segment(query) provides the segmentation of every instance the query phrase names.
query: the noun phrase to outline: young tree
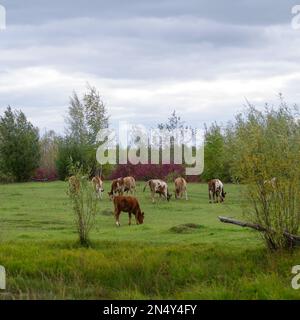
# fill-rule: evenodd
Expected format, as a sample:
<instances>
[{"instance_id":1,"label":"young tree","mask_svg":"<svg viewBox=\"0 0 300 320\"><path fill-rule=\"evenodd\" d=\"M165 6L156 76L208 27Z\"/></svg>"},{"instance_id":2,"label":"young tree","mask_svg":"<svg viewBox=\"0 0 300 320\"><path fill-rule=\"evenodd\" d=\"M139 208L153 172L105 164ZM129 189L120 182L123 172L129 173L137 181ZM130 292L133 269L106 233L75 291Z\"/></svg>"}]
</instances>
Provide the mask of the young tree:
<instances>
[{"instance_id":1,"label":"young tree","mask_svg":"<svg viewBox=\"0 0 300 320\"><path fill-rule=\"evenodd\" d=\"M68 136L78 144L87 144L94 145L96 142L96 137L99 130L108 127L108 119L106 107L101 99L100 95L96 88L89 85L88 84L87 91L84 95L81 101L75 91L70 99L70 104L68 114L66 121L67 127L66 131Z\"/></svg>"},{"instance_id":2,"label":"young tree","mask_svg":"<svg viewBox=\"0 0 300 320\"><path fill-rule=\"evenodd\" d=\"M209 128L206 127L205 137L204 162L204 171L201 177L206 180L209 180L214 178L218 178L224 181L230 181L229 163L230 161L230 153L227 153L226 144L226 137L225 133L222 133L222 129L217 123L213 123Z\"/></svg>"},{"instance_id":3,"label":"young tree","mask_svg":"<svg viewBox=\"0 0 300 320\"><path fill-rule=\"evenodd\" d=\"M68 171L66 166L69 164L70 159L76 160L80 162L85 170L89 167L91 171L91 175L95 173L99 168L96 159L96 139L99 129L108 128L108 118L106 108L97 89L88 85L87 91L81 100L75 91L70 99L69 111L66 120L67 129L66 130L67 136L64 142L61 141L59 149L59 154L57 163L59 175L61 178L66 176ZM78 153L76 156L76 149Z\"/></svg>"},{"instance_id":4,"label":"young tree","mask_svg":"<svg viewBox=\"0 0 300 320\"><path fill-rule=\"evenodd\" d=\"M66 119L67 128L66 131L68 137L78 144L86 144L88 140L88 129L86 124L85 113L85 109L83 104L80 100L76 92L73 92L73 94L70 98L70 103L68 112L68 116Z\"/></svg>"},{"instance_id":5,"label":"young tree","mask_svg":"<svg viewBox=\"0 0 300 320\"><path fill-rule=\"evenodd\" d=\"M234 155L232 162L232 171L239 181L246 184L244 196L248 204L245 212L248 220L266 229L263 235L267 245L271 250L290 247L290 243L283 233L298 234L300 223L300 168L299 164L300 150L300 123L297 119L298 111L282 103L277 110L267 107L263 112L249 105L247 111L237 117L235 125L233 126L231 151Z\"/></svg>"},{"instance_id":6,"label":"young tree","mask_svg":"<svg viewBox=\"0 0 300 320\"><path fill-rule=\"evenodd\" d=\"M91 230L95 224L95 220L97 209L97 203L99 202L95 194L94 189L88 178L87 174L84 174L82 168L75 165L70 165L70 175L72 175L69 181L68 194L70 198L72 205L74 216L75 223L78 234L79 240L80 245L88 247L90 244L90 240L89 235Z\"/></svg>"},{"instance_id":7,"label":"young tree","mask_svg":"<svg viewBox=\"0 0 300 320\"><path fill-rule=\"evenodd\" d=\"M46 131L43 135L40 140L40 148L41 156L40 163L39 167L45 171L45 175L51 175L55 173L56 169L56 162L58 154L58 143L59 139L58 137L53 130L49 130L51 131Z\"/></svg>"},{"instance_id":8,"label":"young tree","mask_svg":"<svg viewBox=\"0 0 300 320\"><path fill-rule=\"evenodd\" d=\"M26 118L25 114L21 111L13 111L9 106L0 119L0 163L2 171L5 173L13 175L17 181L27 181L39 164L40 158L39 134L38 129L33 126Z\"/></svg>"},{"instance_id":9,"label":"young tree","mask_svg":"<svg viewBox=\"0 0 300 320\"><path fill-rule=\"evenodd\" d=\"M89 144L94 145L96 142L96 138L98 133L100 129L108 128L108 120L107 111L103 101L102 101L99 93L95 87L88 86L88 90L85 94L83 100L85 119L86 124L88 132L88 138Z\"/></svg>"}]
</instances>

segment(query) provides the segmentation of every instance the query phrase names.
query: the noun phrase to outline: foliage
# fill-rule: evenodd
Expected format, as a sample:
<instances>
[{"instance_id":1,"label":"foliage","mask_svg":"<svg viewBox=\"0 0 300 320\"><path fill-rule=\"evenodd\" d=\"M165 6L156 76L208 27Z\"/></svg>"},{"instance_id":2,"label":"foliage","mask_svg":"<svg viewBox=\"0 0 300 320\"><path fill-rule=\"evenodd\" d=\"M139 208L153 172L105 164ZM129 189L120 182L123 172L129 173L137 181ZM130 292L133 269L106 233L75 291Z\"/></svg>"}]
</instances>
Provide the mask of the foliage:
<instances>
[{"instance_id":1,"label":"foliage","mask_svg":"<svg viewBox=\"0 0 300 320\"><path fill-rule=\"evenodd\" d=\"M82 167L87 170L88 165L87 160L85 155L86 147L75 142L69 138L60 138L58 145L58 155L56 161L56 166L58 175L60 180L65 180L69 175L69 169L70 165L77 162L81 163Z\"/></svg>"},{"instance_id":2,"label":"foliage","mask_svg":"<svg viewBox=\"0 0 300 320\"><path fill-rule=\"evenodd\" d=\"M36 168L38 167L40 159L39 138L38 129L33 126L27 119L25 115L22 111L13 111L9 106L0 119L0 161L1 171L7 176L13 176L16 181L28 181Z\"/></svg>"},{"instance_id":3,"label":"foliage","mask_svg":"<svg viewBox=\"0 0 300 320\"><path fill-rule=\"evenodd\" d=\"M109 179L115 179L121 177L129 176L133 176L137 180L146 181L152 179L167 179L170 174L171 174L175 177L179 176L183 176L185 172L183 165L167 164L162 165L148 164L140 164L136 165L128 164L126 165L118 165L111 175Z\"/></svg>"},{"instance_id":4,"label":"foliage","mask_svg":"<svg viewBox=\"0 0 300 320\"><path fill-rule=\"evenodd\" d=\"M229 182L231 179L229 170L230 166L231 152L225 152L229 149L226 149L226 135L222 131L221 127L217 123L213 123L209 128L206 128L205 137L204 162L204 171L201 178L207 181L211 179L218 178L225 182Z\"/></svg>"},{"instance_id":5,"label":"foliage","mask_svg":"<svg viewBox=\"0 0 300 320\"><path fill-rule=\"evenodd\" d=\"M97 163L96 158L96 151L97 145L96 140L97 134L100 129L108 128L108 118L106 108L96 88L92 87L88 84L87 91L81 100L75 91L70 99L69 113L66 122L67 127L66 130L67 136L61 139L58 151L57 168L60 179L65 179L68 173L68 166L72 163L80 162L84 170L90 169L89 176L95 175L97 173L109 170L109 165L104 168Z\"/></svg>"},{"instance_id":6,"label":"foliage","mask_svg":"<svg viewBox=\"0 0 300 320\"><path fill-rule=\"evenodd\" d=\"M66 121L67 126L66 130L68 138L69 137L75 142L82 145L88 144L91 145L95 145L96 141L96 137L99 130L108 127L108 120L107 111L104 102L103 102L97 89L88 85L87 91L84 95L81 101L78 95L75 91L70 99L70 104L68 114Z\"/></svg>"},{"instance_id":7,"label":"foliage","mask_svg":"<svg viewBox=\"0 0 300 320\"><path fill-rule=\"evenodd\" d=\"M95 219L97 208L97 198L95 194L93 186L90 182L87 175L83 173L82 168L74 166L70 166L70 172L72 176L69 181L68 190L68 194L71 201L78 235L79 239L79 243L84 246L89 246L90 244L89 234L91 230L95 224Z\"/></svg>"},{"instance_id":8,"label":"foliage","mask_svg":"<svg viewBox=\"0 0 300 320\"><path fill-rule=\"evenodd\" d=\"M46 131L40 139L40 147L41 157L39 167L36 171L34 176L34 180L55 180L58 176L56 168L56 162L58 154L58 148L59 138L52 129L51 131Z\"/></svg>"},{"instance_id":9,"label":"foliage","mask_svg":"<svg viewBox=\"0 0 300 320\"><path fill-rule=\"evenodd\" d=\"M240 182L247 184L247 192L243 195L249 201L249 206L246 211L248 220L261 225L268 230L263 235L268 247L273 249L287 248L291 245L283 235L285 231L294 234L298 233L300 221L300 169L298 160L300 156L300 123L296 119L298 109L290 108L283 101L277 110L267 106L263 112L250 105L245 113L237 116L234 128L232 150L233 156L233 172Z\"/></svg>"}]
</instances>

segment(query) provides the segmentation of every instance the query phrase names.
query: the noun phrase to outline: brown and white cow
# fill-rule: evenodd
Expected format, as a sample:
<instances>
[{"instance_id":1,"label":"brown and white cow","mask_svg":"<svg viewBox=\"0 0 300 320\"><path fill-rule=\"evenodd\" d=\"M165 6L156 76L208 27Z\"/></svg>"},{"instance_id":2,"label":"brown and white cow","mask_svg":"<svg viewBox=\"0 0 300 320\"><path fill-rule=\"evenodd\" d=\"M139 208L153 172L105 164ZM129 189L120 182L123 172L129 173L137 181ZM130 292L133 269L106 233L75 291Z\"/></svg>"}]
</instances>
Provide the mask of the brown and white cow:
<instances>
[{"instance_id":1,"label":"brown and white cow","mask_svg":"<svg viewBox=\"0 0 300 320\"><path fill-rule=\"evenodd\" d=\"M123 195L124 191L125 192L135 193L136 183L134 178L130 176L129 177L121 178L116 179L112 181L111 187L111 191L108 193L111 199L115 196L115 194L119 195Z\"/></svg>"},{"instance_id":2,"label":"brown and white cow","mask_svg":"<svg viewBox=\"0 0 300 320\"><path fill-rule=\"evenodd\" d=\"M95 192L98 198L102 199L104 190L103 185L103 181L100 176L95 176L94 178L93 176L92 182L94 189Z\"/></svg>"},{"instance_id":3,"label":"brown and white cow","mask_svg":"<svg viewBox=\"0 0 300 320\"><path fill-rule=\"evenodd\" d=\"M152 179L148 181L147 181L145 186L143 190L144 193L147 186L149 186L151 193L152 202L154 203L154 197L157 192L161 197L163 195L166 200L169 201L172 195L168 192L168 186L166 182L162 180L158 179Z\"/></svg>"},{"instance_id":4,"label":"brown and white cow","mask_svg":"<svg viewBox=\"0 0 300 320\"><path fill-rule=\"evenodd\" d=\"M220 198L220 202L223 202L225 198L226 194L226 192L224 192L224 187L222 182L218 179L213 179L208 182L209 200L209 202L212 203L212 201L218 203Z\"/></svg>"},{"instance_id":5,"label":"brown and white cow","mask_svg":"<svg viewBox=\"0 0 300 320\"><path fill-rule=\"evenodd\" d=\"M113 200L114 204L114 214L117 226L120 226L119 215L120 217L121 212L127 212L129 217L129 225L131 225L131 220L132 214L135 216L136 224L143 224L144 220L144 212L141 211L140 206L138 201L135 197L127 196L115 196Z\"/></svg>"},{"instance_id":6,"label":"brown and white cow","mask_svg":"<svg viewBox=\"0 0 300 320\"><path fill-rule=\"evenodd\" d=\"M185 199L188 200L187 191L187 183L185 179L181 177L177 177L179 178L176 178L174 184L175 182L175 195L176 199L182 198L184 193L185 195Z\"/></svg>"},{"instance_id":7,"label":"brown and white cow","mask_svg":"<svg viewBox=\"0 0 300 320\"><path fill-rule=\"evenodd\" d=\"M134 178L135 177L129 176L124 178L123 177L124 192L131 192L129 193L134 194L136 190L136 182Z\"/></svg>"}]
</instances>

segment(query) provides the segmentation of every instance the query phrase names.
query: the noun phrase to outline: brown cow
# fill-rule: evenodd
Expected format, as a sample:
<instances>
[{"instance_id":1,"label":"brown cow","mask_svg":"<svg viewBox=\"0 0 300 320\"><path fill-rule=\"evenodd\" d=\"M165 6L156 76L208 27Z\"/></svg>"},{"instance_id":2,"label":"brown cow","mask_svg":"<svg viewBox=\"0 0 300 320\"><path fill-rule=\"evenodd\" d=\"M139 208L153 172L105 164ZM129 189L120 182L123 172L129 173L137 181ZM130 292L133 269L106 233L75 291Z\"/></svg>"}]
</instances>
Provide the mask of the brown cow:
<instances>
[{"instance_id":1,"label":"brown cow","mask_svg":"<svg viewBox=\"0 0 300 320\"><path fill-rule=\"evenodd\" d=\"M116 195L114 194L122 195L124 191L123 186L123 180L122 178L118 178L118 179L113 180L111 186L111 191L107 193L112 200L114 196Z\"/></svg>"},{"instance_id":2,"label":"brown cow","mask_svg":"<svg viewBox=\"0 0 300 320\"><path fill-rule=\"evenodd\" d=\"M98 198L102 199L103 194L104 190L103 185L103 181L100 176L95 176L94 178L93 176L92 182L94 189L95 192Z\"/></svg>"},{"instance_id":3,"label":"brown cow","mask_svg":"<svg viewBox=\"0 0 300 320\"><path fill-rule=\"evenodd\" d=\"M168 186L166 182L162 180L158 179L152 179L148 181L147 181L145 186L143 190L144 193L146 188L149 185L151 193L152 202L154 203L154 197L157 192L160 196L163 195L166 200L169 201L172 195L168 192Z\"/></svg>"},{"instance_id":4,"label":"brown cow","mask_svg":"<svg viewBox=\"0 0 300 320\"><path fill-rule=\"evenodd\" d=\"M209 202L212 203L212 200L217 203L219 202L219 198L221 203L222 202L225 200L226 192L224 192L224 187L222 182L218 179L213 179L208 182L209 198Z\"/></svg>"},{"instance_id":5,"label":"brown cow","mask_svg":"<svg viewBox=\"0 0 300 320\"><path fill-rule=\"evenodd\" d=\"M116 225L120 227L119 217L122 211L123 212L127 212L129 216L129 225L131 225L131 220L132 214L135 216L136 224L143 224L144 218L144 212L141 211L140 206L138 201L135 197L127 196L115 196L113 200L114 204L114 214L116 221Z\"/></svg>"},{"instance_id":6,"label":"brown cow","mask_svg":"<svg viewBox=\"0 0 300 320\"><path fill-rule=\"evenodd\" d=\"M111 199L113 198L115 194L121 195L125 192L135 193L136 183L134 178L130 176L129 177L121 178L116 179L112 181L111 189L112 190L108 193Z\"/></svg>"},{"instance_id":7,"label":"brown cow","mask_svg":"<svg viewBox=\"0 0 300 320\"><path fill-rule=\"evenodd\" d=\"M176 199L184 197L183 196L184 193L185 195L185 199L188 200L187 191L187 183L185 179L181 177L179 177L175 179L175 195Z\"/></svg>"}]
</instances>

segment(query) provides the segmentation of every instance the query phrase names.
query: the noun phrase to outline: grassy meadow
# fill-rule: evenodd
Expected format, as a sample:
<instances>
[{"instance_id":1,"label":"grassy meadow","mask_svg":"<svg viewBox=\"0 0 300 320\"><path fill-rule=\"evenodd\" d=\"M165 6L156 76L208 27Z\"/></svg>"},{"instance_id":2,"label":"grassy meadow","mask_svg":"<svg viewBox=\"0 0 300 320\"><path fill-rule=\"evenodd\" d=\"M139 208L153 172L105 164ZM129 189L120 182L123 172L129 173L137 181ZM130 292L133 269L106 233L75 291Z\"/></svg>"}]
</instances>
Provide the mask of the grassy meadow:
<instances>
[{"instance_id":1,"label":"grassy meadow","mask_svg":"<svg viewBox=\"0 0 300 320\"><path fill-rule=\"evenodd\" d=\"M88 249L79 247L69 200L66 194L67 184L63 182L0 185L0 264L7 268L7 290L0 293L0 299L208 299L300 299L300 292L291 288L291 269L293 265L300 264L300 252L270 254L264 248L258 232L230 225L220 223L217 217L221 215L238 218L242 217L240 186L226 185L227 196L224 204L209 204L206 184L188 184L189 201L172 199L169 203L160 199L152 205L149 190L142 192L144 183L138 183L137 193L145 218L144 224L128 226L128 214L121 213L121 227L117 228L112 214L113 206L107 195L110 184L106 182L104 199L99 204L95 228L91 233L92 247Z\"/></svg>"}]
</instances>

